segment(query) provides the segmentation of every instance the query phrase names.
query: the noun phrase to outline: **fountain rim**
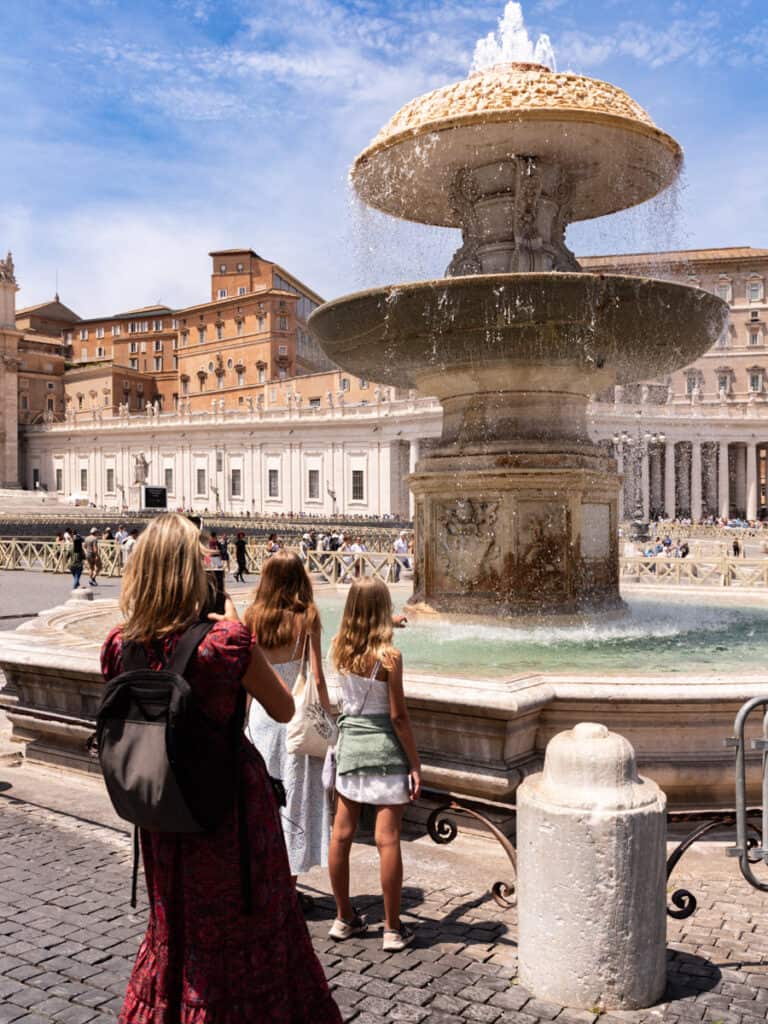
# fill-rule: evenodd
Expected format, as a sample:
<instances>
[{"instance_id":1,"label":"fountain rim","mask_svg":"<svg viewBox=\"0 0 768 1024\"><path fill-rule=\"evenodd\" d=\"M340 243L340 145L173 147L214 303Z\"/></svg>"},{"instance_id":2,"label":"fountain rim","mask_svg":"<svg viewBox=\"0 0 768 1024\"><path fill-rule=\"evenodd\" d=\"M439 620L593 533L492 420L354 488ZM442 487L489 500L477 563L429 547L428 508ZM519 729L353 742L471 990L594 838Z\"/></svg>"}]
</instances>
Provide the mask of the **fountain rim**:
<instances>
[{"instance_id":1,"label":"fountain rim","mask_svg":"<svg viewBox=\"0 0 768 1024\"><path fill-rule=\"evenodd\" d=\"M520 279L533 282L534 280L580 282L599 280L630 282L636 287L640 285L659 285L683 292L700 292L722 306L726 312L729 308L728 303L697 285L643 275L605 273L586 270L582 272L539 271L507 273L459 275L448 277L414 280L376 286L345 294L328 300L311 312L308 322L309 327L314 320L319 320L323 314L348 302L403 291L412 291L442 288L449 289L472 282L478 286L508 283Z\"/></svg>"}]
</instances>

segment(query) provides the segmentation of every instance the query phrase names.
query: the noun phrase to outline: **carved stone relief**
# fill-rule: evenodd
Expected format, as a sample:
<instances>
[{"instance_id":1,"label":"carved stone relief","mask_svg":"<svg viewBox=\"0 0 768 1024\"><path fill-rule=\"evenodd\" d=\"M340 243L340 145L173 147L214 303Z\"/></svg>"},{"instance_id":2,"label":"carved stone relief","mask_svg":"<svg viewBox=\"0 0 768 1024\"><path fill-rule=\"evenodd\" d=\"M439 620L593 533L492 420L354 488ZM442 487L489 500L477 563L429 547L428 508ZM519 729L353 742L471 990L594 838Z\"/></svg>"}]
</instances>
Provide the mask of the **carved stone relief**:
<instances>
[{"instance_id":1,"label":"carved stone relief","mask_svg":"<svg viewBox=\"0 0 768 1024\"><path fill-rule=\"evenodd\" d=\"M500 554L495 527L499 510L499 501L482 501L466 498L442 505L437 510L439 556L443 572L463 590L470 589L497 568Z\"/></svg>"}]
</instances>

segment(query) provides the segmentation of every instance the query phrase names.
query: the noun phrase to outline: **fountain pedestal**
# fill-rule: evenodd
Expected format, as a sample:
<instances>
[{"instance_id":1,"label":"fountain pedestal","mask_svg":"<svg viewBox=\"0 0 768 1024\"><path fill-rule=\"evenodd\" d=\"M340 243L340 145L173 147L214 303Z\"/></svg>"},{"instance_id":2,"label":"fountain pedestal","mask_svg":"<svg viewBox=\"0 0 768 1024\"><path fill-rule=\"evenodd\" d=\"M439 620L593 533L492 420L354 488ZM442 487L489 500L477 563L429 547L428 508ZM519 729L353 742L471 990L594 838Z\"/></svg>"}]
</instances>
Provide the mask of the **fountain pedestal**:
<instances>
[{"instance_id":1,"label":"fountain pedestal","mask_svg":"<svg viewBox=\"0 0 768 1024\"><path fill-rule=\"evenodd\" d=\"M587 613L623 609L618 586L618 486L615 474L590 468L563 468L560 455L550 469L542 468L542 456L531 459L506 455L464 456L454 461L439 455L421 460L409 483L416 499L416 552L414 588L408 611L487 616L555 615L567 619Z\"/></svg>"}]
</instances>

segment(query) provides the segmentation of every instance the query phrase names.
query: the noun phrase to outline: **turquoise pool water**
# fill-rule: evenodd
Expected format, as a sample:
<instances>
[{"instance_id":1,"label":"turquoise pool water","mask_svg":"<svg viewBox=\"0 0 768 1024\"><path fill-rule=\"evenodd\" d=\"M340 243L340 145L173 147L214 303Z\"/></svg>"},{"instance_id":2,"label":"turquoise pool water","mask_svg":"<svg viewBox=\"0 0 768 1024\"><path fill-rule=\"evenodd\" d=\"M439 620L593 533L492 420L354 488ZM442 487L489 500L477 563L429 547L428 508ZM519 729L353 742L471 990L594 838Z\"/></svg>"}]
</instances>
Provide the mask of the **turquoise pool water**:
<instances>
[{"instance_id":1,"label":"turquoise pool water","mask_svg":"<svg viewBox=\"0 0 768 1024\"><path fill-rule=\"evenodd\" d=\"M468 623L414 622L395 633L395 642L403 653L406 668L444 674L502 677L528 672L579 673L583 672L665 674L748 670L758 671L768 665L768 604L741 604L692 595L654 596L624 595L630 610L625 617L598 625L523 628ZM324 651L337 628L345 599L345 593L321 593L318 598L324 629Z\"/></svg>"}]
</instances>

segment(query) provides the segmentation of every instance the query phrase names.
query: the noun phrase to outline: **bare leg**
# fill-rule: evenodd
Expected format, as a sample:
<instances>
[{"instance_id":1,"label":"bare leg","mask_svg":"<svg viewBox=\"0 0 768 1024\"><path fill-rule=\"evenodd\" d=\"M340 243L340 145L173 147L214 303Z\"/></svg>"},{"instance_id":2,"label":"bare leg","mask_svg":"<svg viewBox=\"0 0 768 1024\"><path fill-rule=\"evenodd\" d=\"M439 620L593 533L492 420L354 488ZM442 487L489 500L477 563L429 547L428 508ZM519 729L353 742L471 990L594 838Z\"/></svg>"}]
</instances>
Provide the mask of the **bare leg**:
<instances>
[{"instance_id":1,"label":"bare leg","mask_svg":"<svg viewBox=\"0 0 768 1024\"><path fill-rule=\"evenodd\" d=\"M360 813L361 805L347 799L339 794L329 851L329 875L337 907L337 918L349 922L354 918L354 911L350 899L350 871L349 862L351 847L357 827Z\"/></svg>"},{"instance_id":2,"label":"bare leg","mask_svg":"<svg viewBox=\"0 0 768 1024\"><path fill-rule=\"evenodd\" d=\"M381 882L384 902L385 918L385 929L397 931L400 927L400 909L403 875L403 868L400 843L401 824L404 808L399 806L381 806L377 808L375 831L375 839L380 859Z\"/></svg>"}]
</instances>

